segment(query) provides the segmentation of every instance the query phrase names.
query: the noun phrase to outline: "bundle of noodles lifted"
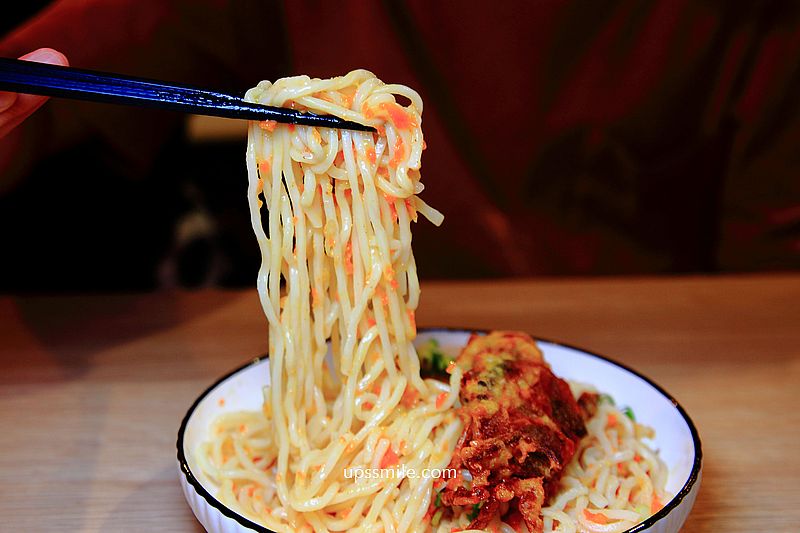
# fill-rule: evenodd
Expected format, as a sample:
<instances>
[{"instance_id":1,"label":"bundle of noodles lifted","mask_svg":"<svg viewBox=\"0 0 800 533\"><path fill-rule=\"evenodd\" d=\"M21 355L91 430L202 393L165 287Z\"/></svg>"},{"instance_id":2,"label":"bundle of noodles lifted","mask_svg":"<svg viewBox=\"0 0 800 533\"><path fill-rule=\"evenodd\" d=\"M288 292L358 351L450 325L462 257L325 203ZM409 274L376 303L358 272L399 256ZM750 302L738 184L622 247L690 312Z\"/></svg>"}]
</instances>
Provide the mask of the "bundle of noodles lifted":
<instances>
[{"instance_id":1,"label":"bundle of noodles lifted","mask_svg":"<svg viewBox=\"0 0 800 533\"><path fill-rule=\"evenodd\" d=\"M542 505L555 489L563 470L572 458L580 439L587 433L584 421L595 411L597 395L588 393L575 400L567 383L554 375L531 337L523 333L497 331L484 336L474 335L455 361L464 372L460 392L460 415L465 427L449 466L463 473L448 482L437 498L442 507L433 512L459 512L454 507L472 506L470 529L483 529L502 514L503 521L520 530L523 521L531 533L543 532Z\"/></svg>"},{"instance_id":2,"label":"bundle of noodles lifted","mask_svg":"<svg viewBox=\"0 0 800 533\"><path fill-rule=\"evenodd\" d=\"M257 280L260 301L269 324L269 381L260 411L225 412L213 422L208 438L195 453L202 470L217 488L216 497L238 513L278 533L463 531L464 527L540 532L544 529L573 531L587 520L612 520L616 532L657 511L665 497L666 468L639 439L653 434L605 401L598 405L595 392L585 392L575 400L567 383L554 375L529 335L501 331L471 338L444 381L422 375L415 342L420 291L413 252L411 225L421 215L438 226L444 217L422 200L421 159L425 144L421 128L423 104L419 94L404 85L383 83L368 71L360 70L328 80L300 76L261 83L247 94L248 101L331 115L375 127L375 133L251 121L247 151L249 213L263 259ZM574 455L562 482L581 485L542 509ZM437 374L448 364L444 354L431 352L424 369ZM609 440L626 446L624 458L609 459ZM586 494L602 475L602 491L587 504ZM613 493L613 507L594 505ZM589 421L590 438L584 423L596 409L602 415Z\"/></svg>"}]
</instances>

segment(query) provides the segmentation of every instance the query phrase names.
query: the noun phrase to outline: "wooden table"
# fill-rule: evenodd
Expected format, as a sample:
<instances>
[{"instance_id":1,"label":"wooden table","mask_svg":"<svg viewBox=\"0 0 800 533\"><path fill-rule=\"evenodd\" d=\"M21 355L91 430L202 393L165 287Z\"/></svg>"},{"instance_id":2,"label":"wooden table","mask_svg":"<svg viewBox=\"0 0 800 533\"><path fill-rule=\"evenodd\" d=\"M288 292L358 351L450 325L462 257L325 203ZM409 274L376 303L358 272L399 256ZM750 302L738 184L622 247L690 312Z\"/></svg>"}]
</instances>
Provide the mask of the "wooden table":
<instances>
[{"instance_id":1,"label":"wooden table","mask_svg":"<svg viewBox=\"0 0 800 533\"><path fill-rule=\"evenodd\" d=\"M254 290L235 292L211 291L131 295L0 298L0 531L33 531L51 527L63 531L201 531L184 500L177 480L175 441L178 425L189 404L215 378L265 350L266 326ZM561 340L613 356L656 380L680 400L699 426L705 457L703 485L684 532L797 532L800 526L800 275L736 277L657 279L546 280L468 283L444 282L424 284L419 324L523 329L543 337Z\"/></svg>"}]
</instances>

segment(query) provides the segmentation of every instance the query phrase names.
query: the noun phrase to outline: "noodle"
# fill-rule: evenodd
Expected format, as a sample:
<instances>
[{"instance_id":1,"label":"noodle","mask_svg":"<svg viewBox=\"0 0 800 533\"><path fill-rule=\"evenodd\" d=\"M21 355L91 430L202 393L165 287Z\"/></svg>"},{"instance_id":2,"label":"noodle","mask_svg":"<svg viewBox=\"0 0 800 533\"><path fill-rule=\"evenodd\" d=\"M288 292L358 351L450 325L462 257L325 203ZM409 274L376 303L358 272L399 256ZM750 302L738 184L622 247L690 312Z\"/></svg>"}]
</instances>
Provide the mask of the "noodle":
<instances>
[{"instance_id":1,"label":"noodle","mask_svg":"<svg viewBox=\"0 0 800 533\"><path fill-rule=\"evenodd\" d=\"M668 470L662 460L642 439L654 437L653 430L632 420L627 413L616 408L610 400L600 400L597 413L587 424L588 435L582 440L571 463L566 468L560 482L562 488L542 511L546 530L569 532L624 532L656 512L670 499L665 490ZM584 385L572 383L573 394L577 397L584 391L593 389Z\"/></svg>"},{"instance_id":2,"label":"noodle","mask_svg":"<svg viewBox=\"0 0 800 533\"><path fill-rule=\"evenodd\" d=\"M375 126L379 134L251 122L247 152L251 220L263 257L257 283L262 306L269 323L270 385L265 392L263 413L226 415L215 423L212 439L199 452L202 467L220 486L220 499L245 515L277 531L410 531L419 529L430 505L434 479L409 476L374 479L348 477L347 473L368 468L445 469L462 430L453 406L457 398L460 372L453 372L449 387L420 378L418 357L411 342L417 333L413 315L419 300L419 288L411 245L410 223L421 213L438 225L443 217L415 196L422 191L419 170L424 144L421 129L422 102L418 94L405 86L384 84L367 71L358 70L342 77L322 81L303 76L261 83L246 94L249 101L325 113ZM406 108L397 103L396 95L411 101ZM262 215L262 196L268 212Z\"/></svg>"},{"instance_id":3,"label":"noodle","mask_svg":"<svg viewBox=\"0 0 800 533\"><path fill-rule=\"evenodd\" d=\"M575 533L617 533L626 531L658 511L671 497L665 490L668 468L643 439L654 437L653 430L632 420L606 397L599 402L597 413L586 424L588 434L582 439L572 460L567 466L559 483L559 488L542 509L545 532ZM451 520L443 520L438 530L442 532L466 528L471 520L463 513ZM502 522L496 523L496 531L503 533L527 533L526 525L520 521L513 525ZM582 384L569 383L577 400L584 391L595 392L593 388Z\"/></svg>"},{"instance_id":4,"label":"noodle","mask_svg":"<svg viewBox=\"0 0 800 533\"><path fill-rule=\"evenodd\" d=\"M430 510L442 481L419 473L447 469L463 429L456 410L462 371L452 364L449 384L420 378L420 363L412 341L416 335L415 315L420 293L412 249L410 225L420 213L438 226L443 216L419 199L421 156L425 147L421 129L422 100L415 91L400 85L386 85L366 70L358 70L328 81L301 76L261 83L247 93L247 101L330 114L376 127L377 133L278 125L273 122L250 123L247 149L248 193L251 221L262 254L257 284L261 304L269 324L270 387L265 386L262 411L228 413L214 420L209 438L195 453L200 467L217 486L220 501L250 519L278 532L380 531L388 533L466 528L470 522L466 510L439 522L432 520ZM656 503L665 501L666 468L641 439L646 431L609 405L602 403L598 413L587 425L588 433L561 481L561 489L543 510L546 531L622 531L649 515ZM587 518L599 512L608 523L599 529ZM495 531L516 531L510 524L497 523ZM620 422L612 427L605 423L614 415ZM362 475L377 469L381 476Z\"/></svg>"}]
</instances>

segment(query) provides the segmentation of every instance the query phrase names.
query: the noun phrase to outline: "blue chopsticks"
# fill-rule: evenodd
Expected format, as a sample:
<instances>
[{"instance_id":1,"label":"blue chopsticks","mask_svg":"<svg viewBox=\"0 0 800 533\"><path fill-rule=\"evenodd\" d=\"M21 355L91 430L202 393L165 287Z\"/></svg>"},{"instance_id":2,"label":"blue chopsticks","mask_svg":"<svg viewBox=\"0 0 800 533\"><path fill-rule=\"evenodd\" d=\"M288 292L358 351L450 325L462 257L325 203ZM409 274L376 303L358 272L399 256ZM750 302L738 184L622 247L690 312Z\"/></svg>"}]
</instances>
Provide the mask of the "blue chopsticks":
<instances>
[{"instance_id":1,"label":"blue chopsticks","mask_svg":"<svg viewBox=\"0 0 800 533\"><path fill-rule=\"evenodd\" d=\"M333 116L323 115L283 108L250 103L237 96L178 84L140 78L6 58L0 58L0 90L32 94L163 109L193 114L252 120L271 120L282 123L375 132L374 128Z\"/></svg>"}]
</instances>

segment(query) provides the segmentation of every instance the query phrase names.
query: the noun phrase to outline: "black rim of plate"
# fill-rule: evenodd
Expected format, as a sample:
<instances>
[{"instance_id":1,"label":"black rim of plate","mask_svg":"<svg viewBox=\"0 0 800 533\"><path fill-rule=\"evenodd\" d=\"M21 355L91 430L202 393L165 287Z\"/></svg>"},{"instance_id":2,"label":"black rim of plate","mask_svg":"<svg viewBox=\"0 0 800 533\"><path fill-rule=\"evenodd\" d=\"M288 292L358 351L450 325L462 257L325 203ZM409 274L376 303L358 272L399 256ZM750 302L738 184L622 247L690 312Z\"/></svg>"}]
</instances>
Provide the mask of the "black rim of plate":
<instances>
[{"instance_id":1,"label":"black rim of plate","mask_svg":"<svg viewBox=\"0 0 800 533\"><path fill-rule=\"evenodd\" d=\"M670 394L654 381L626 365L606 356L570 344L534 336L535 340L577 351L603 360L631 373L646 382L672 403L690 429L694 447L694 458L691 472L686 482L679 492L659 511L644 521L625 531L624 533L636 533L646 530L665 517L680 504L691 491L699 477L702 464L702 454L701 443L698 432L692 420L679 402ZM200 403L207 396L219 385L234 375L267 359L267 355L254 358L254 359L224 375L207 388L193 403L182 420L177 437L177 457L181 471L194 490L223 515L252 530L264 533L275 533L275 532L244 517L223 504L205 489L190 470L184 451L184 436L189 420ZM438 332L459 333L472 333L487 334L489 330L479 328L435 327L419 328L418 333L434 334Z\"/></svg>"}]
</instances>

